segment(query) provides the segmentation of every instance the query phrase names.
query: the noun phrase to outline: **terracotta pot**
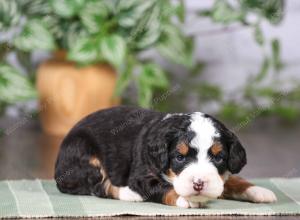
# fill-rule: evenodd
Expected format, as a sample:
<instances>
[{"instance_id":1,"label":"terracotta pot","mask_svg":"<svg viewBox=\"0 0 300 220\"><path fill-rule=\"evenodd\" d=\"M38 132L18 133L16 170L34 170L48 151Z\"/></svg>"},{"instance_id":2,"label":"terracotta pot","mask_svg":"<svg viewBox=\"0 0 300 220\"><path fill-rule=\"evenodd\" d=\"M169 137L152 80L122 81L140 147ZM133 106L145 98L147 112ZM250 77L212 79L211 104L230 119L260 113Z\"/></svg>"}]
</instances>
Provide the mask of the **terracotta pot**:
<instances>
[{"instance_id":1,"label":"terracotta pot","mask_svg":"<svg viewBox=\"0 0 300 220\"><path fill-rule=\"evenodd\" d=\"M97 110L111 107L117 104L119 100L113 100L113 95L116 85L117 75L114 69L107 65L101 64L84 67L78 67L75 63L64 60L64 53L59 52L54 58L41 64L38 69L37 74L37 89L39 93L40 109L40 119L44 131L49 134L63 136L82 118L92 112Z\"/></svg>"}]
</instances>

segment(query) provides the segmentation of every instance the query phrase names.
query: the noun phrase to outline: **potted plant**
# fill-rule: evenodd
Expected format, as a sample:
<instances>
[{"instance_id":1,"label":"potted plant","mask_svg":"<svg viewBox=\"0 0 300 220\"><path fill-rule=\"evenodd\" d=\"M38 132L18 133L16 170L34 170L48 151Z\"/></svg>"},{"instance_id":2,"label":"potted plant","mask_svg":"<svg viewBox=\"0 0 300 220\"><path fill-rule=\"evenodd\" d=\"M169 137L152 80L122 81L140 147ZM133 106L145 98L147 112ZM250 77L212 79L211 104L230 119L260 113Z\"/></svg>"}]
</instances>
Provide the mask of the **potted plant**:
<instances>
[{"instance_id":1,"label":"potted plant","mask_svg":"<svg viewBox=\"0 0 300 220\"><path fill-rule=\"evenodd\" d=\"M45 130L53 134L65 134L75 122L83 116L96 109L108 107L118 103L128 85L136 86L138 106L150 107L154 91L158 89L166 89L169 83L166 70L150 59L145 52L155 50L161 55L172 63L188 67L194 74L202 65L197 65L193 56L194 41L192 36L199 36L201 32L190 33L189 37L184 34L181 27L185 20L185 9L183 0L173 1L167 0L23 0L0 0L0 111L4 110L6 106L39 97L40 103L40 113L42 124ZM220 30L211 32L217 34L222 34L246 27L253 30L255 40L262 50L264 57L261 67L257 76L248 80L248 84L235 93L245 97L246 104L233 97L228 100L224 99L222 90L217 86L194 79L197 75L193 74L186 76L186 80L180 82L183 88L176 96L176 100L169 99L160 104L167 106L168 110L176 108L185 107L185 94L194 94L198 96L202 106L205 102L217 101L220 107L215 113L231 120L242 114L243 118L258 107L255 102L267 93L258 93L258 88L272 71L278 72L282 66L280 58L280 45L277 39L271 41L272 54L264 54L270 49L268 41L260 27L262 23L278 24L283 19L284 0L257 1L247 0L213 0L211 7L193 11L195 17L206 17L216 23L222 24ZM283 107L277 104L265 110L271 114L277 114L281 117L293 115L298 116L298 107ZM31 63L32 54L36 56L36 51L44 51L52 53L52 58L40 64L36 75L36 66ZM271 99L275 97L277 86L268 86L267 94ZM16 57L20 68L16 69L9 62L12 55ZM298 96L291 94L291 103ZM212 33L208 31L206 35Z\"/></svg>"},{"instance_id":2,"label":"potted plant","mask_svg":"<svg viewBox=\"0 0 300 220\"><path fill-rule=\"evenodd\" d=\"M150 105L154 88L167 88L168 80L164 70L156 63L140 55L150 48L155 48L164 56L173 62L189 67L193 67L192 50L192 38L184 36L178 25L184 18L184 11L183 0L174 5L169 1L150 0L146 1L140 0L118 1L112 0L76 0L72 1L62 0L29 0L19 1L13 0L11 1L1 1L5 14L3 18L2 29L6 26L13 27L12 39L6 42L7 49L14 51L28 60L33 52L38 50L50 52L54 56L37 66L37 75L31 75L32 82L36 81L38 95L40 102L40 117L44 130L51 134L63 135L82 117L98 109L110 107L117 103L125 88L133 81L138 89L138 104L145 107ZM36 95L32 88L30 93L24 93L29 96ZM23 75L17 75L27 81ZM2 63L2 68L9 67ZM26 84L30 85L30 80Z\"/></svg>"}]
</instances>

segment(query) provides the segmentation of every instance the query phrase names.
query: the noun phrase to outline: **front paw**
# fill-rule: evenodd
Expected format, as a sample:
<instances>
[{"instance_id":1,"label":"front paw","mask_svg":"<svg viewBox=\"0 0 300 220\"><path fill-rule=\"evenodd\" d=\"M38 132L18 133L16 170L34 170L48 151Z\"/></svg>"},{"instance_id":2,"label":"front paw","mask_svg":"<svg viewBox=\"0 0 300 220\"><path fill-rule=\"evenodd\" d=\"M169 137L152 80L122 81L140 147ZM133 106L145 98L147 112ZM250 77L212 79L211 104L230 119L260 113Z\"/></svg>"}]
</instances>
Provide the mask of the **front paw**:
<instances>
[{"instance_id":1,"label":"front paw","mask_svg":"<svg viewBox=\"0 0 300 220\"><path fill-rule=\"evenodd\" d=\"M197 202L193 202L189 201L185 198L181 196L179 196L176 201L176 205L177 207L186 208L198 208L200 207L200 203Z\"/></svg>"},{"instance_id":2,"label":"front paw","mask_svg":"<svg viewBox=\"0 0 300 220\"><path fill-rule=\"evenodd\" d=\"M124 201L128 201L137 202L143 201L142 197L137 193L132 190L127 186L125 187L120 187L119 190L119 199Z\"/></svg>"},{"instance_id":3,"label":"front paw","mask_svg":"<svg viewBox=\"0 0 300 220\"><path fill-rule=\"evenodd\" d=\"M245 191L243 196L246 200L257 203L269 203L276 202L277 200L276 195L270 190L262 187L256 186L251 186Z\"/></svg>"}]
</instances>

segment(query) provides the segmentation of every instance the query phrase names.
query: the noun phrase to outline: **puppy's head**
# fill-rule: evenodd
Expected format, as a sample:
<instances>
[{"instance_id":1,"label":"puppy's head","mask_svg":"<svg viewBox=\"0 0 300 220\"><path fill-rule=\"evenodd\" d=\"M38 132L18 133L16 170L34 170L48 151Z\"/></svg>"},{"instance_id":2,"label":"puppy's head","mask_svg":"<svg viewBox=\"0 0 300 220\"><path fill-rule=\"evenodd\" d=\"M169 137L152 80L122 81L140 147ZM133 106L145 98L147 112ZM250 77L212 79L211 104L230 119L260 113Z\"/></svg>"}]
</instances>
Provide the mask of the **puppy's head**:
<instances>
[{"instance_id":1,"label":"puppy's head","mask_svg":"<svg viewBox=\"0 0 300 220\"><path fill-rule=\"evenodd\" d=\"M224 189L224 182L229 173L235 174L239 172L246 163L246 154L244 149L235 135L225 127L222 123L210 116L198 112L190 114L169 116L164 118L151 133L148 143L149 155L154 167L161 172L163 177L168 181L173 184L175 190L179 195L187 197L200 196L211 198L216 198L220 196Z\"/></svg>"}]
</instances>

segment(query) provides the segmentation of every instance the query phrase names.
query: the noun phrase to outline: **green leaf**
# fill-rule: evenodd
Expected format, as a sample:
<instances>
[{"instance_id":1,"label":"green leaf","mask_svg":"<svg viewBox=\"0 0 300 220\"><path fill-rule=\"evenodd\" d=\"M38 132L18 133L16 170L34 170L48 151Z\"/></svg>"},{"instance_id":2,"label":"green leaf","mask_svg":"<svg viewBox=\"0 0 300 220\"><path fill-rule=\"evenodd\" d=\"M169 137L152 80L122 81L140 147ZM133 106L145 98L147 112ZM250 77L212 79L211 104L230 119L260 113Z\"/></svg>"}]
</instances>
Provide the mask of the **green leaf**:
<instances>
[{"instance_id":1,"label":"green leaf","mask_svg":"<svg viewBox=\"0 0 300 220\"><path fill-rule=\"evenodd\" d=\"M264 5L264 1L266 0L241 0L242 5L244 5L244 7L255 8L262 8Z\"/></svg>"},{"instance_id":2,"label":"green leaf","mask_svg":"<svg viewBox=\"0 0 300 220\"><path fill-rule=\"evenodd\" d=\"M101 40L100 45L101 57L102 55L103 59L107 61L111 64L118 68L119 67L123 64L125 58L126 52L126 44L123 38L117 35L112 35L110 36L106 36Z\"/></svg>"},{"instance_id":3,"label":"green leaf","mask_svg":"<svg viewBox=\"0 0 300 220\"><path fill-rule=\"evenodd\" d=\"M233 120L237 122L242 122L246 120L249 115L249 111L244 107L234 102L228 102L223 105L222 108L219 113L221 118L229 120Z\"/></svg>"},{"instance_id":4,"label":"green leaf","mask_svg":"<svg viewBox=\"0 0 300 220\"><path fill-rule=\"evenodd\" d=\"M0 60L4 59L4 58L7 54L13 50L12 46L7 42L2 42L4 43L0 43Z\"/></svg>"},{"instance_id":5,"label":"green leaf","mask_svg":"<svg viewBox=\"0 0 300 220\"><path fill-rule=\"evenodd\" d=\"M300 114L299 111L300 110L296 108L291 106L274 106L272 111L279 116L285 119L290 121L294 121L298 119Z\"/></svg>"},{"instance_id":6,"label":"green leaf","mask_svg":"<svg viewBox=\"0 0 300 220\"><path fill-rule=\"evenodd\" d=\"M264 43L264 37L261 29L259 25L255 25L254 30L254 34L256 42L260 45L263 45Z\"/></svg>"},{"instance_id":7,"label":"green leaf","mask_svg":"<svg viewBox=\"0 0 300 220\"><path fill-rule=\"evenodd\" d=\"M276 71L280 71L282 69L283 65L281 61L280 54L280 41L279 43L278 39L273 39L272 42L272 60L274 68Z\"/></svg>"},{"instance_id":8,"label":"green leaf","mask_svg":"<svg viewBox=\"0 0 300 220\"><path fill-rule=\"evenodd\" d=\"M157 46L158 51L165 57L173 62L183 65L191 69L194 65L193 54L193 42L194 42L192 38L188 38L184 36L182 32L176 27L171 25L165 25L162 29L163 31L161 39L158 45Z\"/></svg>"},{"instance_id":9,"label":"green leaf","mask_svg":"<svg viewBox=\"0 0 300 220\"><path fill-rule=\"evenodd\" d=\"M118 12L126 11L131 9L137 6L142 3L140 0L130 0L122 1L122 0L118 2L117 9Z\"/></svg>"},{"instance_id":10,"label":"green leaf","mask_svg":"<svg viewBox=\"0 0 300 220\"><path fill-rule=\"evenodd\" d=\"M169 83L164 71L162 70L160 66L154 63L147 63L142 66L141 72L139 76L140 80L142 81L150 86L160 88L167 88L169 84Z\"/></svg>"},{"instance_id":11,"label":"green leaf","mask_svg":"<svg viewBox=\"0 0 300 220\"><path fill-rule=\"evenodd\" d=\"M178 17L180 21L180 22L184 23L186 15L184 14L186 13L185 4L183 0L180 0L178 5L176 9L177 9L176 12Z\"/></svg>"},{"instance_id":12,"label":"green leaf","mask_svg":"<svg viewBox=\"0 0 300 220\"><path fill-rule=\"evenodd\" d=\"M102 1L102 5L103 3L109 10L110 14L111 14L115 15L117 11L116 9L118 4L119 4L120 1L118 0L108 0L110 1L104 0L106 1ZM99 0L94 0L97 1Z\"/></svg>"},{"instance_id":13,"label":"green leaf","mask_svg":"<svg viewBox=\"0 0 300 220\"><path fill-rule=\"evenodd\" d=\"M129 84L131 79L132 73L132 72L127 70L127 71L122 72L119 77L117 83L115 91L115 95L119 97L126 88Z\"/></svg>"},{"instance_id":14,"label":"green leaf","mask_svg":"<svg viewBox=\"0 0 300 220\"><path fill-rule=\"evenodd\" d=\"M51 15L47 16L43 16L41 19L41 20L43 24L47 24L47 28L49 31L57 41L64 37L66 29L67 26L68 28L70 24L68 21L68 25L64 25L66 24L66 20L63 20L59 17L55 15ZM60 44L59 46L61 46Z\"/></svg>"},{"instance_id":15,"label":"green leaf","mask_svg":"<svg viewBox=\"0 0 300 220\"><path fill-rule=\"evenodd\" d=\"M36 98L37 94L34 86L25 76L20 74L17 70L10 66L4 63L0 63L0 102L2 102L12 104L16 102L25 101Z\"/></svg>"},{"instance_id":16,"label":"green leaf","mask_svg":"<svg viewBox=\"0 0 300 220\"><path fill-rule=\"evenodd\" d=\"M118 21L121 27L128 28L133 27L137 24L140 19L144 18L146 12L148 12L155 2L156 1L150 0L145 1L137 0L128 0L124 1L120 1L118 7L117 6L118 16Z\"/></svg>"},{"instance_id":17,"label":"green leaf","mask_svg":"<svg viewBox=\"0 0 300 220\"><path fill-rule=\"evenodd\" d=\"M47 28L47 25L45 24L41 21L34 19L36 20L29 20L26 24L20 35L15 38L14 41L14 45L21 50L28 51L39 50L43 50L50 51L55 49L55 44L54 39L52 35Z\"/></svg>"},{"instance_id":18,"label":"green leaf","mask_svg":"<svg viewBox=\"0 0 300 220\"><path fill-rule=\"evenodd\" d=\"M47 1L43 0L17 0L21 8L23 13L27 15L29 17L44 16L48 16L53 13L53 10L51 4L51 0Z\"/></svg>"},{"instance_id":19,"label":"green leaf","mask_svg":"<svg viewBox=\"0 0 300 220\"><path fill-rule=\"evenodd\" d=\"M239 10L232 7L227 1L221 0L216 0L213 6L211 14L211 19L212 17L213 21L222 23L227 24L228 24L235 21L241 21L244 17L245 16L242 10Z\"/></svg>"},{"instance_id":20,"label":"green leaf","mask_svg":"<svg viewBox=\"0 0 300 220\"><path fill-rule=\"evenodd\" d=\"M140 77L138 80L138 103L141 107L148 108L151 106L152 98L153 98L153 94L152 87L143 80Z\"/></svg>"},{"instance_id":21,"label":"green leaf","mask_svg":"<svg viewBox=\"0 0 300 220\"><path fill-rule=\"evenodd\" d=\"M22 13L18 4L18 1L14 0L0 0L0 30L4 30L9 29L15 26L20 23Z\"/></svg>"},{"instance_id":22,"label":"green leaf","mask_svg":"<svg viewBox=\"0 0 300 220\"><path fill-rule=\"evenodd\" d=\"M68 53L68 59L75 61L82 64L86 64L91 63L96 61L98 57L98 50L94 43L89 39L87 38L80 38L76 42L75 41L73 46Z\"/></svg>"},{"instance_id":23,"label":"green leaf","mask_svg":"<svg viewBox=\"0 0 300 220\"><path fill-rule=\"evenodd\" d=\"M255 91L255 95L263 97L265 97L269 98L269 99L274 101L274 98L279 95L277 95L275 90L273 89L275 88L269 87L265 87L261 88L257 88Z\"/></svg>"},{"instance_id":24,"label":"green leaf","mask_svg":"<svg viewBox=\"0 0 300 220\"><path fill-rule=\"evenodd\" d=\"M200 61L196 62L194 66L191 70L191 75L194 77L201 75L204 69L206 64L203 62Z\"/></svg>"},{"instance_id":25,"label":"green leaf","mask_svg":"<svg viewBox=\"0 0 300 220\"><path fill-rule=\"evenodd\" d=\"M85 2L85 0L51 0L51 3L54 13L63 17L68 18L73 16L81 9Z\"/></svg>"},{"instance_id":26,"label":"green leaf","mask_svg":"<svg viewBox=\"0 0 300 220\"><path fill-rule=\"evenodd\" d=\"M153 95L153 89L156 88L167 88L169 84L164 72L161 68L161 67L154 63L147 63L141 66L141 71L139 75L137 80L138 84L138 102L140 106L145 107L150 107L152 101Z\"/></svg>"},{"instance_id":27,"label":"green leaf","mask_svg":"<svg viewBox=\"0 0 300 220\"><path fill-rule=\"evenodd\" d=\"M268 58L266 56L261 66L260 72L258 74L255 78L254 81L255 82L257 83L262 81L267 75L269 69L270 63Z\"/></svg>"},{"instance_id":28,"label":"green leaf","mask_svg":"<svg viewBox=\"0 0 300 220\"><path fill-rule=\"evenodd\" d=\"M79 15L82 22L87 29L90 33L94 33L99 32L105 20L109 13L108 8L104 5L102 1L87 1L83 8L80 12Z\"/></svg>"},{"instance_id":29,"label":"green leaf","mask_svg":"<svg viewBox=\"0 0 300 220\"><path fill-rule=\"evenodd\" d=\"M200 96L201 101L221 100L222 97L222 93L221 89L217 86L205 83L201 83L198 88L199 98Z\"/></svg>"},{"instance_id":30,"label":"green leaf","mask_svg":"<svg viewBox=\"0 0 300 220\"><path fill-rule=\"evenodd\" d=\"M282 21L284 14L284 0L241 0L241 3L243 10L250 11L252 11L257 14L266 18L269 22L273 24L277 24L281 21Z\"/></svg>"},{"instance_id":31,"label":"green leaf","mask_svg":"<svg viewBox=\"0 0 300 220\"><path fill-rule=\"evenodd\" d=\"M88 33L84 28L80 22L73 22L69 24L64 33L62 36L63 46L65 48L68 50L70 50L74 47L74 43L81 39L87 38L89 37Z\"/></svg>"},{"instance_id":32,"label":"green leaf","mask_svg":"<svg viewBox=\"0 0 300 220\"><path fill-rule=\"evenodd\" d=\"M158 7L153 7L152 9L147 11L143 17L144 18L140 19L138 23L131 33L130 36L130 40L132 44L133 42L134 47L140 49L144 49L151 46L152 45L156 42L157 42L161 34L161 29L160 12L160 8Z\"/></svg>"},{"instance_id":33,"label":"green leaf","mask_svg":"<svg viewBox=\"0 0 300 220\"><path fill-rule=\"evenodd\" d=\"M16 56L18 61L22 66L25 70L27 74L28 75L30 76L30 80L32 80L32 82L35 78L35 72L33 64L32 66L31 57L31 53L18 50L15 50Z\"/></svg>"},{"instance_id":34,"label":"green leaf","mask_svg":"<svg viewBox=\"0 0 300 220\"><path fill-rule=\"evenodd\" d=\"M265 17L269 20L270 23L274 24L278 24L282 21L284 14L284 0L267 0L269 1L265 1L264 13Z\"/></svg>"}]
</instances>

